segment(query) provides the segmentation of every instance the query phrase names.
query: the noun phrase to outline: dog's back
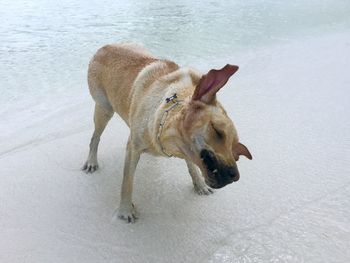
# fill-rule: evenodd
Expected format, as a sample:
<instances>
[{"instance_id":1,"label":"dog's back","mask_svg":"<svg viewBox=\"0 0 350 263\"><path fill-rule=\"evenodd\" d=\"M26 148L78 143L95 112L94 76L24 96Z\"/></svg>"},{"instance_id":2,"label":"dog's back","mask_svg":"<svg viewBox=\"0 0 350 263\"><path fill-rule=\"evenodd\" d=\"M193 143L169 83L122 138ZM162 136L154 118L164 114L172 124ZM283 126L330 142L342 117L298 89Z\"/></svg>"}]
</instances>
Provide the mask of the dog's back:
<instances>
[{"instance_id":1,"label":"dog's back","mask_svg":"<svg viewBox=\"0 0 350 263\"><path fill-rule=\"evenodd\" d=\"M129 105L131 104L132 90L131 88L135 79L141 70L147 65L157 60L149 54L141 47L137 46L134 44L116 44L114 45L107 45L98 50L90 62L88 73L88 81L90 92L95 101L102 107L112 109L116 112L127 122Z\"/></svg>"},{"instance_id":2,"label":"dog's back","mask_svg":"<svg viewBox=\"0 0 350 263\"><path fill-rule=\"evenodd\" d=\"M173 62L156 58L154 57L141 46L136 44L128 43L107 45L98 50L90 62L88 73L88 80L90 92L96 103L108 110L112 110L118 113L129 126L130 109L133 105L133 94L136 93L140 96L147 95L147 87L151 85L155 80L161 76L180 68ZM138 83L136 92L134 89L136 79Z\"/></svg>"}]
</instances>

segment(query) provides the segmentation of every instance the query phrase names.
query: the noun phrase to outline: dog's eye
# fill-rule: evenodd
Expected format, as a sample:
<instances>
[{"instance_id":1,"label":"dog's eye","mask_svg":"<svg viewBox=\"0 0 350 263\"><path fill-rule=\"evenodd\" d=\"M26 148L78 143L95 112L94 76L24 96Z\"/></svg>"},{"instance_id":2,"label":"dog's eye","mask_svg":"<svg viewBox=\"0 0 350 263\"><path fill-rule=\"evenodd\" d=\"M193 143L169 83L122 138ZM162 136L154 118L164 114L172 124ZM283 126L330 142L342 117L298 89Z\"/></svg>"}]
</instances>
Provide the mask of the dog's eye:
<instances>
[{"instance_id":1,"label":"dog's eye","mask_svg":"<svg viewBox=\"0 0 350 263\"><path fill-rule=\"evenodd\" d=\"M224 137L224 133L219 130L213 126L212 126L215 132L218 139L222 140Z\"/></svg>"}]
</instances>

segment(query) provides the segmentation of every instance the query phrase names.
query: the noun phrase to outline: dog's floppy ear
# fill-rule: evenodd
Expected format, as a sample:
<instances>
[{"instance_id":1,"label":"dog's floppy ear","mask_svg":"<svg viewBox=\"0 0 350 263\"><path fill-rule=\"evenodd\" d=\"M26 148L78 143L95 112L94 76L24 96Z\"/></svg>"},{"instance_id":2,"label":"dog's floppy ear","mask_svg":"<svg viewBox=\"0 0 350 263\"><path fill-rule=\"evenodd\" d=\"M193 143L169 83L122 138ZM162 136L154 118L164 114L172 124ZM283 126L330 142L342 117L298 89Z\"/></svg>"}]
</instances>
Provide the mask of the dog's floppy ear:
<instances>
[{"instance_id":1,"label":"dog's floppy ear","mask_svg":"<svg viewBox=\"0 0 350 263\"><path fill-rule=\"evenodd\" d=\"M192 100L199 100L205 103L211 103L215 98L216 93L225 85L230 77L238 70L239 66L227 64L226 66L219 70L211 69L207 74L202 76L197 87L196 88L192 97Z\"/></svg>"},{"instance_id":2,"label":"dog's floppy ear","mask_svg":"<svg viewBox=\"0 0 350 263\"><path fill-rule=\"evenodd\" d=\"M240 160L239 159L239 156L242 155L249 159L250 160L252 160L252 156L251 154L246 146L240 143L239 143L233 147L233 154L236 161Z\"/></svg>"}]
</instances>

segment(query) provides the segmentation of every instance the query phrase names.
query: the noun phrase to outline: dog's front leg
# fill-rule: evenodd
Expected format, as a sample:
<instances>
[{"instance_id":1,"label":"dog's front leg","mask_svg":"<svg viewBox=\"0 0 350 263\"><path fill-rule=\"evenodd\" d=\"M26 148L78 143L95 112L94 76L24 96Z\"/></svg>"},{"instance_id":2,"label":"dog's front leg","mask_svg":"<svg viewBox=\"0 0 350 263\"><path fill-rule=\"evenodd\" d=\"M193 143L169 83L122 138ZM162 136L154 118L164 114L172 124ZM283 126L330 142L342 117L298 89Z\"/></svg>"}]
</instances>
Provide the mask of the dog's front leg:
<instances>
[{"instance_id":1,"label":"dog's front leg","mask_svg":"<svg viewBox=\"0 0 350 263\"><path fill-rule=\"evenodd\" d=\"M137 150L130 137L129 138L127 145L125 161L124 165L123 178L121 193L121 198L120 205L118 211L118 217L129 222L130 223L134 223L137 217L136 210L132 201L133 182L135 170L139 160L140 156L140 151Z\"/></svg>"},{"instance_id":2,"label":"dog's front leg","mask_svg":"<svg viewBox=\"0 0 350 263\"><path fill-rule=\"evenodd\" d=\"M208 195L213 193L213 190L206 185L199 169L194 163L188 160L186 160L186 163L193 182L195 192L200 195Z\"/></svg>"}]
</instances>

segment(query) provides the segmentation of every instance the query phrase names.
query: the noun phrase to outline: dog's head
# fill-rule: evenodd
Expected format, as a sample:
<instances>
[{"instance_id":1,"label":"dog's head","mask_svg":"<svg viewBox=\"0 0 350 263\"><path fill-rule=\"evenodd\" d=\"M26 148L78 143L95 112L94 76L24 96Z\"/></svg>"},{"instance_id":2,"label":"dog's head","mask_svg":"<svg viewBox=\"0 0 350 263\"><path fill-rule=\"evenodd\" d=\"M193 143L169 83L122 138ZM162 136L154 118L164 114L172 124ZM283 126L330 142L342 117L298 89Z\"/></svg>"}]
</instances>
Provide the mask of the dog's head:
<instances>
[{"instance_id":1,"label":"dog's head","mask_svg":"<svg viewBox=\"0 0 350 263\"><path fill-rule=\"evenodd\" d=\"M231 76L238 70L238 66L227 65L219 70L211 70L205 75L200 80L196 85L195 90L190 102L186 106L183 122L182 136L185 143L184 148L186 156L193 162L199 166L206 182L211 188L219 188L238 180L240 176L236 163L242 154L249 159L253 159L247 147L239 142L237 132L232 121L228 116L224 109L216 99L216 94L226 83Z\"/></svg>"}]
</instances>

